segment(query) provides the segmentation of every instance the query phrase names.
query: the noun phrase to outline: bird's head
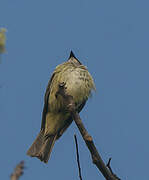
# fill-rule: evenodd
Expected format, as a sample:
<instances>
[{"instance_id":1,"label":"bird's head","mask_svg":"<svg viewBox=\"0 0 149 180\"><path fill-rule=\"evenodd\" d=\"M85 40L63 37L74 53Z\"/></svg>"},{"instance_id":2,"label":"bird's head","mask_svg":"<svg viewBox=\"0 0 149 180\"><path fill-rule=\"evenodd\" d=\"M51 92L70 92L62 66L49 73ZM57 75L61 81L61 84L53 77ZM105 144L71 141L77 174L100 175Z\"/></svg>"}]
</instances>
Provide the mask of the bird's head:
<instances>
[{"instance_id":1,"label":"bird's head","mask_svg":"<svg viewBox=\"0 0 149 180\"><path fill-rule=\"evenodd\" d=\"M83 64L77 59L72 51L71 50L70 55L68 59L68 62L72 62L74 64L78 66Z\"/></svg>"}]
</instances>

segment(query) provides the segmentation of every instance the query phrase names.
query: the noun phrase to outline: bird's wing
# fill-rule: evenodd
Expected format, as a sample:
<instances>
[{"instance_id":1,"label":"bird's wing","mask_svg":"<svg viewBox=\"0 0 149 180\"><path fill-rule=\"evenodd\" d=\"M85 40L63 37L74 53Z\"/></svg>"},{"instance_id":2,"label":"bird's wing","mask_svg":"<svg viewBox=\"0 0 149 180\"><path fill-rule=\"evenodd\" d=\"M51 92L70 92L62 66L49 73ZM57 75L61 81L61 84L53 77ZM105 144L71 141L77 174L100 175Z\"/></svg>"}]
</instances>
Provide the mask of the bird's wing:
<instances>
[{"instance_id":1,"label":"bird's wing","mask_svg":"<svg viewBox=\"0 0 149 180\"><path fill-rule=\"evenodd\" d=\"M50 80L49 80L45 95L44 102L44 106L42 116L41 130L44 130L45 128L46 115L49 107L48 107L49 105L48 100L49 102L49 98L51 87L52 81L56 73L57 72L54 72ZM72 122L73 121L72 117L70 117L65 121L67 122L63 128L61 129L59 134L61 135L59 135L60 137L63 133L69 126ZM86 98L80 105L77 109L78 112L80 112L83 108L87 100Z\"/></svg>"},{"instance_id":2,"label":"bird's wing","mask_svg":"<svg viewBox=\"0 0 149 180\"><path fill-rule=\"evenodd\" d=\"M48 83L48 86L47 86L45 95L44 100L44 106L42 114L42 121L41 126L41 130L44 130L45 126L46 116L48 109L48 104L49 106L48 102L51 88L51 84L53 79L55 75L55 74L54 72Z\"/></svg>"}]
</instances>

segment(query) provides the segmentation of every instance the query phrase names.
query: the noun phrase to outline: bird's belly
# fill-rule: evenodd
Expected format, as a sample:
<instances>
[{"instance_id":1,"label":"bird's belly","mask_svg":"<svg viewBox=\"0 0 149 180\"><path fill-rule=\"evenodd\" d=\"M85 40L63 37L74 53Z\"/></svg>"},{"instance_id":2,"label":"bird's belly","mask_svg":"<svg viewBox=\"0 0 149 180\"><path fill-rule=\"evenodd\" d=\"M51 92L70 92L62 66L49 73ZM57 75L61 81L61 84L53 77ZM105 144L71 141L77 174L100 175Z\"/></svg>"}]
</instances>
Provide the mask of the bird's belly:
<instances>
[{"instance_id":1,"label":"bird's belly","mask_svg":"<svg viewBox=\"0 0 149 180\"><path fill-rule=\"evenodd\" d=\"M51 91L49 99L49 111L53 112L57 112L62 111L65 105L64 100L60 95L56 98L55 94L58 91L59 83L63 83L64 81L65 85L67 94L73 96L74 101L78 107L83 102L87 100L91 92L92 86L89 84L91 84L89 75L84 70L77 68L79 69L73 70L69 70L59 74L55 80L55 85L51 88ZM54 82L52 83L54 84Z\"/></svg>"},{"instance_id":2,"label":"bird's belly","mask_svg":"<svg viewBox=\"0 0 149 180\"><path fill-rule=\"evenodd\" d=\"M77 71L75 71L71 73L71 77L70 75L66 82L66 88L67 88L66 90L69 95L73 96L75 102L77 103L81 102L86 99L87 99L91 91L91 89L89 87L89 81L87 77L82 75L81 77L81 73Z\"/></svg>"}]
</instances>

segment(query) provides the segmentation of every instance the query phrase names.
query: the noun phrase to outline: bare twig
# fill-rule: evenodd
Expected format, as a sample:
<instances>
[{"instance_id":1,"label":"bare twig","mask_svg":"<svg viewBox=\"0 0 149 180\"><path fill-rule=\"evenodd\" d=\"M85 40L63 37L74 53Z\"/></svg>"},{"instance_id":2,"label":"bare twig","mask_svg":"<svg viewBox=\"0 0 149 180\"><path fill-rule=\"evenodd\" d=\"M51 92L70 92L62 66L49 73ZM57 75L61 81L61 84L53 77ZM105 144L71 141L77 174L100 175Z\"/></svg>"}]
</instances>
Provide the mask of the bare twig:
<instances>
[{"instance_id":1,"label":"bare twig","mask_svg":"<svg viewBox=\"0 0 149 180\"><path fill-rule=\"evenodd\" d=\"M79 159L79 155L78 146L77 139L76 135L74 135L76 147L77 161L79 172L79 176L80 180L82 180L81 171L80 163Z\"/></svg>"},{"instance_id":2,"label":"bare twig","mask_svg":"<svg viewBox=\"0 0 149 180\"><path fill-rule=\"evenodd\" d=\"M64 98L66 105L67 109L70 113L74 120L85 142L91 154L92 160L93 162L97 167L103 175L104 176L106 180L118 180L109 170L104 163L95 146L92 138L88 133L83 124L79 115L76 111L75 106L75 104L73 100L73 97L67 94L66 91L65 83L60 83L59 85L59 89L57 93L56 92L56 96L60 95Z\"/></svg>"},{"instance_id":3,"label":"bare twig","mask_svg":"<svg viewBox=\"0 0 149 180\"><path fill-rule=\"evenodd\" d=\"M14 170L15 171L11 174L10 179L13 180L18 180L19 179L22 174L23 176L24 165L24 161L21 161L16 167Z\"/></svg>"},{"instance_id":4,"label":"bare twig","mask_svg":"<svg viewBox=\"0 0 149 180\"><path fill-rule=\"evenodd\" d=\"M113 174L112 167L111 169L110 163L112 159L113 158L109 158L107 165L107 166L109 169L111 173L112 174Z\"/></svg>"},{"instance_id":5,"label":"bare twig","mask_svg":"<svg viewBox=\"0 0 149 180\"><path fill-rule=\"evenodd\" d=\"M110 165L112 158L109 158L107 165L107 166L109 169L111 173L112 175L113 173L113 177L114 175L117 179L118 180L122 180L119 178L114 174Z\"/></svg>"}]
</instances>

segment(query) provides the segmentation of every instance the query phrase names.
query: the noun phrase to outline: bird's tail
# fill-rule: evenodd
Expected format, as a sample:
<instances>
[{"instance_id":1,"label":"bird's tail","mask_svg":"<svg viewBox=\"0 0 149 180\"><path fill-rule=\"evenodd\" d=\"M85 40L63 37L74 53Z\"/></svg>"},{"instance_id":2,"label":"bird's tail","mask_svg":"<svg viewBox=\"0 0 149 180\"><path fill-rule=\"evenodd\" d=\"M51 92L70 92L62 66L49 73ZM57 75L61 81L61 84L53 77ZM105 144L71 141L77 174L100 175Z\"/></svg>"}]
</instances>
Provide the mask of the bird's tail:
<instances>
[{"instance_id":1,"label":"bird's tail","mask_svg":"<svg viewBox=\"0 0 149 180\"><path fill-rule=\"evenodd\" d=\"M27 156L28 155L32 157L36 157L40 159L42 161L46 163L47 163L50 157L51 152L54 145L55 141L57 138L57 134L48 136L46 137L45 138L44 133L45 132L41 131L40 132L35 140L27 152Z\"/></svg>"}]
</instances>

